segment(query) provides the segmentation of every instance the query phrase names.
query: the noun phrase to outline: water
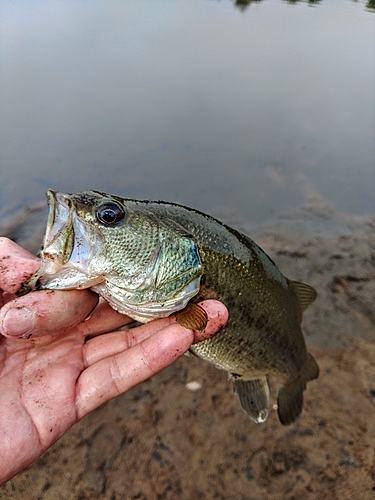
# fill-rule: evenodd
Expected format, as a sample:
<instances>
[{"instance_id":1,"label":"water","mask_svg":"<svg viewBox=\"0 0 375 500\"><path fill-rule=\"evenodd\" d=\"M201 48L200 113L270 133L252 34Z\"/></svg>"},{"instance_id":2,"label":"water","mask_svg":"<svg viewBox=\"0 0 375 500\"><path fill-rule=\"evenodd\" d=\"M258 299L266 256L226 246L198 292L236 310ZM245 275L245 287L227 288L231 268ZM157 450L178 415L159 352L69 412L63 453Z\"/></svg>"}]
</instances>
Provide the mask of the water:
<instances>
[{"instance_id":1,"label":"water","mask_svg":"<svg viewBox=\"0 0 375 500\"><path fill-rule=\"evenodd\" d=\"M312 197L321 197L341 211L357 214L375 212L375 162L375 61L374 12L369 1L325 0L315 3L268 0L250 3L247 9L228 0L111 1L39 2L1 2L1 79L0 92L1 106L0 211L8 217L18 208L40 201L48 187L67 192L96 189L136 198L164 199L174 201L216 214L233 212L250 222L261 223L271 217L296 208Z\"/></svg>"}]
</instances>

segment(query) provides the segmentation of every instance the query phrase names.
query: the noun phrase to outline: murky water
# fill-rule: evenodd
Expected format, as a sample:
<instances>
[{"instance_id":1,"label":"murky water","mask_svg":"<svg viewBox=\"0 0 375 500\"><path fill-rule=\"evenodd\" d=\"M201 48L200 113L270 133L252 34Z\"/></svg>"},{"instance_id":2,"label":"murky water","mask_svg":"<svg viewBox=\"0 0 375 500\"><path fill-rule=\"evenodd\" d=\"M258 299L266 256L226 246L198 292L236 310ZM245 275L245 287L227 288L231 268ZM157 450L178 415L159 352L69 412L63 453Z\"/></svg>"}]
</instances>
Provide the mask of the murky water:
<instances>
[{"instance_id":1,"label":"murky water","mask_svg":"<svg viewBox=\"0 0 375 500\"><path fill-rule=\"evenodd\" d=\"M323 197L341 211L361 214L374 211L375 163L375 73L374 12L369 1L325 0L315 3L263 0L242 8L228 0L123 1L15 2L4 0L1 4L1 189L0 211L8 215L18 208L42 200L47 187L69 192L92 188L132 197L174 200L216 214L233 212L255 224L299 206L311 196Z\"/></svg>"}]
</instances>

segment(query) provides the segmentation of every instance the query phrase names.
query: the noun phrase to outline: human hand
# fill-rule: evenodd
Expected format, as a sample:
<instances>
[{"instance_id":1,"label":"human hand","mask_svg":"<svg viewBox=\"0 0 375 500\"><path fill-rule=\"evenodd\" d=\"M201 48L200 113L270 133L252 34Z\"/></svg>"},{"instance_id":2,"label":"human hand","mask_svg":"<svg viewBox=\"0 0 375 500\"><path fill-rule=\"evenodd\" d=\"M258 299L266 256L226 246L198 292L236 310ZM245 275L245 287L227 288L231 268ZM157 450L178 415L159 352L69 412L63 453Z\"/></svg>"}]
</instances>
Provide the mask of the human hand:
<instances>
[{"instance_id":1,"label":"human hand","mask_svg":"<svg viewBox=\"0 0 375 500\"><path fill-rule=\"evenodd\" d=\"M200 341L213 335L226 323L228 314L224 305L216 301L210 300L199 303L207 312L209 319L206 329L202 333L184 328L177 324L174 317L165 318L123 331L112 331L134 321L116 312L104 301L98 302L98 296L89 290L55 291L39 291L17 298L14 294L20 287L39 267L38 259L8 239L0 237L0 328L0 439L1 445L0 484L4 483L41 455L75 423L92 410L148 378L172 363L188 350L192 343Z\"/></svg>"}]
</instances>

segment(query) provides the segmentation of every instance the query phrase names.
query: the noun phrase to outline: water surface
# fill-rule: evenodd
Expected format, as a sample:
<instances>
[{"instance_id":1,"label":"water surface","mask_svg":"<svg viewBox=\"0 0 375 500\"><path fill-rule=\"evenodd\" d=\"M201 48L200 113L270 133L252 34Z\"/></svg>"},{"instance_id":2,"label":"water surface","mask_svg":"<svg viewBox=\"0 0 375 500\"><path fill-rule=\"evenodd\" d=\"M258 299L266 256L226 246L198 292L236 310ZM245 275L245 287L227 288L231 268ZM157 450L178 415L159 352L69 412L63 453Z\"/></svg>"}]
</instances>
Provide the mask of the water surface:
<instances>
[{"instance_id":1,"label":"water surface","mask_svg":"<svg viewBox=\"0 0 375 500\"><path fill-rule=\"evenodd\" d=\"M70 2L21 2L3 1L1 5L1 159L0 211L7 216L16 209L41 200L47 187L69 192L94 188L130 197L172 200L216 214L234 212L250 222L260 223L271 217L298 207L311 197L323 197L341 211L359 214L374 212L375 162L375 60L374 15L370 2L345 0L325 0L314 3L265 0L242 6L228 0L102 1Z\"/></svg>"}]
</instances>

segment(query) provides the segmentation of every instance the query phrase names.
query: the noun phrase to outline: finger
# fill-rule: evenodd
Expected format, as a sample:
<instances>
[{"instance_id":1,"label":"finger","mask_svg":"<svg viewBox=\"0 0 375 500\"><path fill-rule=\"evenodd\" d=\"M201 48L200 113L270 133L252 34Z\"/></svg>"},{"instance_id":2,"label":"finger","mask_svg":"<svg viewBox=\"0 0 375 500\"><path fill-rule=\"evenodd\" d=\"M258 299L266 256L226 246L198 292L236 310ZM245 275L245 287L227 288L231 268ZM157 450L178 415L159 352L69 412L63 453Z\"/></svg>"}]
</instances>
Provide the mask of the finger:
<instances>
[{"instance_id":1,"label":"finger","mask_svg":"<svg viewBox=\"0 0 375 500\"><path fill-rule=\"evenodd\" d=\"M210 338L214 335L227 323L228 319L228 310L224 304L216 300L209 299L198 303L206 312L208 317L208 321L205 329L201 332L194 330L194 339L193 343L197 343Z\"/></svg>"},{"instance_id":2,"label":"finger","mask_svg":"<svg viewBox=\"0 0 375 500\"><path fill-rule=\"evenodd\" d=\"M39 259L34 255L26 250L10 239L5 237L0 237L0 257L5 255L9 255L12 257L18 258L33 259L39 261Z\"/></svg>"},{"instance_id":3,"label":"finger","mask_svg":"<svg viewBox=\"0 0 375 500\"><path fill-rule=\"evenodd\" d=\"M94 310L87 319L76 327L76 331L82 336L92 338L107 332L112 331L134 322L135 321L131 318L114 310L107 302L101 299L98 306ZM95 339L87 341L92 343Z\"/></svg>"},{"instance_id":4,"label":"finger","mask_svg":"<svg viewBox=\"0 0 375 500\"><path fill-rule=\"evenodd\" d=\"M117 354L134 346L164 328L172 324L176 324L176 320L174 316L156 320L138 327L123 331L115 332L106 334L88 341L84 347L84 360L85 366L89 366L107 357ZM206 310L208 317L208 322L204 332L193 331L193 343L195 343L209 338L219 331L225 324L228 318L228 312L225 306L221 303L215 300L207 300L199 303L200 306Z\"/></svg>"},{"instance_id":5,"label":"finger","mask_svg":"<svg viewBox=\"0 0 375 500\"><path fill-rule=\"evenodd\" d=\"M174 317L169 317L167 318L159 319L143 325L123 331L111 332L89 340L84 346L83 350L85 367L91 366L101 360L127 350L171 324L176 322Z\"/></svg>"},{"instance_id":6,"label":"finger","mask_svg":"<svg viewBox=\"0 0 375 500\"><path fill-rule=\"evenodd\" d=\"M21 284L25 282L36 272L39 267L40 263L39 259L18 245L8 238L0 237L0 289L9 293L14 293L20 288Z\"/></svg>"},{"instance_id":7,"label":"finger","mask_svg":"<svg viewBox=\"0 0 375 500\"><path fill-rule=\"evenodd\" d=\"M79 419L99 406L129 389L139 383L147 379L175 361L189 348L193 340L193 332L177 324L172 324L153 335L130 349L110 357L106 358L83 371L77 382L77 390L76 409Z\"/></svg>"},{"instance_id":8,"label":"finger","mask_svg":"<svg viewBox=\"0 0 375 500\"><path fill-rule=\"evenodd\" d=\"M98 295L89 290L81 290L59 291L45 290L47 291L40 291L32 292L25 296L17 298L7 303L0 311L0 333L5 336L21 338L38 337L48 334L55 333L59 333L75 326L85 319L95 307L98 301Z\"/></svg>"}]
</instances>

